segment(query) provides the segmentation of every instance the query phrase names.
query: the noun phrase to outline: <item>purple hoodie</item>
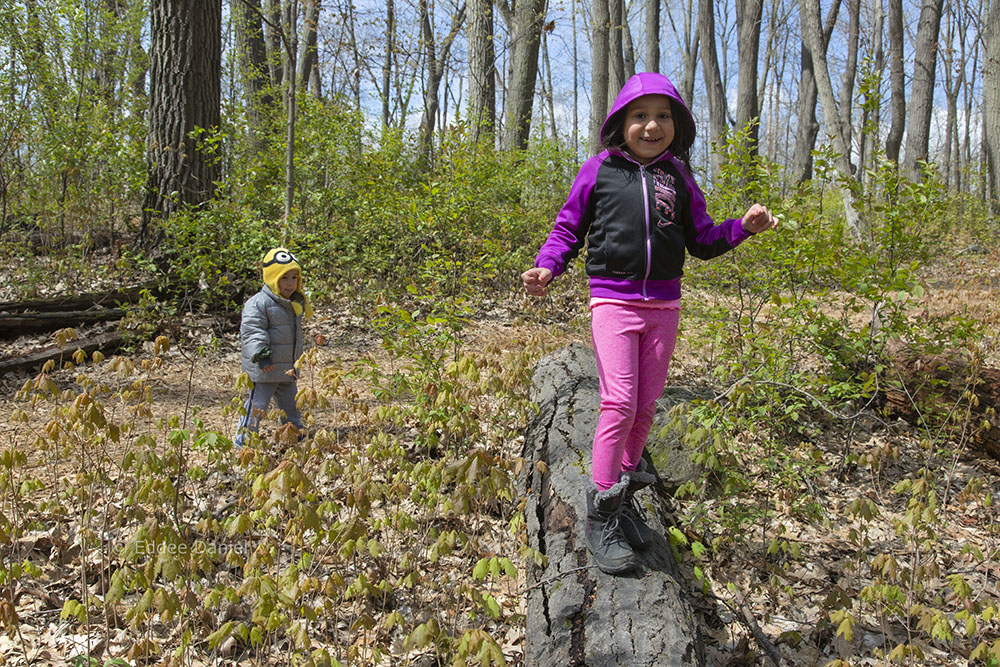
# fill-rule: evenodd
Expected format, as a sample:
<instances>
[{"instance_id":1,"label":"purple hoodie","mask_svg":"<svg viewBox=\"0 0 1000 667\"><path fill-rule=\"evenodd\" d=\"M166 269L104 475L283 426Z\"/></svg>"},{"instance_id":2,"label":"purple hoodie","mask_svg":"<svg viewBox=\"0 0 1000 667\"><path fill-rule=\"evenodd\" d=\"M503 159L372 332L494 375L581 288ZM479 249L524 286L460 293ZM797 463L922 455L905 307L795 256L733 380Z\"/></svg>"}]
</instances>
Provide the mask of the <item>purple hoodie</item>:
<instances>
[{"instance_id":1,"label":"purple hoodie","mask_svg":"<svg viewBox=\"0 0 1000 667\"><path fill-rule=\"evenodd\" d=\"M670 300L680 298L685 252L705 260L729 251L752 234L744 230L739 219L728 219L717 226L707 213L705 199L687 166L675 157L674 152L686 154L695 136L694 118L667 77L656 73L641 73L630 78L619 93L601 129L602 141L618 143L612 128L620 126L616 118L631 101L648 94L666 95L672 103L676 137L668 150L645 165L638 163L622 147L605 150L588 160L579 170L566 203L558 214L554 227L538 254L534 266L548 268L558 277L571 261L587 243L587 268L592 296L628 300Z\"/></svg>"}]
</instances>

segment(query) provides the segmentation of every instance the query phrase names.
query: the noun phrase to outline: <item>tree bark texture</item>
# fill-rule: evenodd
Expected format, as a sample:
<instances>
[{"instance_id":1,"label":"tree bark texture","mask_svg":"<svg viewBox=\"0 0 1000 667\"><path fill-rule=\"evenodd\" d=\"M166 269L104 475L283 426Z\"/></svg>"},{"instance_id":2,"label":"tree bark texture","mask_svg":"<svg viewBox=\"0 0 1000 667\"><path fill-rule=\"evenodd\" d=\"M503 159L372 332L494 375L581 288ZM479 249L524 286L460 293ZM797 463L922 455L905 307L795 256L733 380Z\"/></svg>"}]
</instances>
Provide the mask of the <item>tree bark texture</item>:
<instances>
[{"instance_id":1,"label":"tree bark texture","mask_svg":"<svg viewBox=\"0 0 1000 667\"><path fill-rule=\"evenodd\" d=\"M985 154L989 196L994 213L1000 212L1000 157L1000 1L992 0L984 32L985 55L984 60L984 98L983 102L985 131Z\"/></svg>"},{"instance_id":2,"label":"tree bark texture","mask_svg":"<svg viewBox=\"0 0 1000 667\"><path fill-rule=\"evenodd\" d=\"M525 148L528 143L537 75L541 35L545 18L546 0L523 0L517 3L513 13L513 29L511 33L512 41L508 82L508 94L506 103L503 147L507 150L517 150Z\"/></svg>"},{"instance_id":3,"label":"tree bark texture","mask_svg":"<svg viewBox=\"0 0 1000 667\"><path fill-rule=\"evenodd\" d=\"M812 178L812 152L816 145L816 141L819 131L819 124L816 117L816 106L818 93L816 85L815 68L810 49L805 37L803 28L800 63L801 67L797 108L798 126L793 157L791 172L796 183L801 183ZM823 29L823 46L824 52L828 47L840 5L840 0L835 0L829 9Z\"/></svg>"},{"instance_id":4,"label":"tree bark texture","mask_svg":"<svg viewBox=\"0 0 1000 667\"><path fill-rule=\"evenodd\" d=\"M853 177L849 156L850 147L842 131L840 122L841 117L834 94L827 61L822 29L820 22L820 9L819 0L804 0L800 3L801 21L803 36L812 56L818 94L823 112L824 125L833 142L833 148L837 155L835 163L838 171L843 179L847 180ZM859 221L853 194L847 187L841 187L846 223L851 234L856 238L860 236ZM841 101L848 104L851 100Z\"/></svg>"},{"instance_id":5,"label":"tree bark texture","mask_svg":"<svg viewBox=\"0 0 1000 667\"><path fill-rule=\"evenodd\" d=\"M610 13L609 0L592 0L592 36L591 101L588 144L590 154L596 154L600 143L600 130L609 108L608 95L609 85Z\"/></svg>"},{"instance_id":6,"label":"tree bark texture","mask_svg":"<svg viewBox=\"0 0 1000 667\"><path fill-rule=\"evenodd\" d=\"M466 5L463 3L453 16L450 31L443 40L439 52L437 47L427 0L420 0L419 4L426 63L426 80L424 110L420 126L418 141L418 153L429 161L432 156L433 136L440 103L440 85L443 77L451 46L457 36L465 18Z\"/></svg>"},{"instance_id":7,"label":"tree bark texture","mask_svg":"<svg viewBox=\"0 0 1000 667\"><path fill-rule=\"evenodd\" d=\"M888 29L891 103L891 122L886 139L885 150L887 158L895 164L899 165L899 155L905 128L906 102L904 63L904 38L902 0L888 0Z\"/></svg>"},{"instance_id":8,"label":"tree bark texture","mask_svg":"<svg viewBox=\"0 0 1000 667\"><path fill-rule=\"evenodd\" d=\"M319 99L321 95L321 83L319 73L318 48L318 27L321 8L321 0L305 0L304 5L303 35L301 52L298 59L297 68L298 81L303 91L309 90L315 98Z\"/></svg>"},{"instance_id":9,"label":"tree bark texture","mask_svg":"<svg viewBox=\"0 0 1000 667\"><path fill-rule=\"evenodd\" d=\"M645 21L644 32L645 44L644 69L649 72L660 72L660 7L659 0L645 0L644 5Z\"/></svg>"},{"instance_id":10,"label":"tree bark texture","mask_svg":"<svg viewBox=\"0 0 1000 667\"><path fill-rule=\"evenodd\" d=\"M663 518L669 493L659 484L642 491L636 496L646 507L650 525L659 535L653 546L640 554L638 571L624 576L607 575L598 570L587 549L585 535L585 493L590 480L590 453L600 400L593 351L575 343L543 359L536 368L532 397L541 409L526 431L525 444L527 506L525 511L529 545L547 555L547 567L528 572L525 664L531 666L577 665L680 666L705 664L704 646L695 614L686 599L688 585L672 556Z\"/></svg>"},{"instance_id":11,"label":"tree bark texture","mask_svg":"<svg viewBox=\"0 0 1000 667\"><path fill-rule=\"evenodd\" d=\"M156 217L165 216L185 205L197 205L208 201L214 194L219 172L218 160L211 147L202 144L208 137L193 134L199 129L214 133L220 125L221 67L221 0L151 0L151 64L149 118L147 145L148 175L144 205L142 235L147 238L151 221Z\"/></svg>"},{"instance_id":12,"label":"tree bark texture","mask_svg":"<svg viewBox=\"0 0 1000 667\"><path fill-rule=\"evenodd\" d=\"M728 113L726 105L725 91L719 66L715 35L714 2L710 0L699 0L699 8L698 21L702 54L703 73L709 109L710 140L717 147L721 147L728 128ZM713 150L711 160L711 171L713 178L719 173L721 162L721 154Z\"/></svg>"},{"instance_id":13,"label":"tree bark texture","mask_svg":"<svg viewBox=\"0 0 1000 667\"><path fill-rule=\"evenodd\" d=\"M266 112L275 103L271 92L266 49L262 25L260 0L232 0L230 6L234 16L237 45L237 61L244 88L249 140L251 149L256 152L262 149Z\"/></svg>"},{"instance_id":14,"label":"tree bark texture","mask_svg":"<svg viewBox=\"0 0 1000 667\"><path fill-rule=\"evenodd\" d=\"M912 181L916 182L922 178L919 162L927 159L932 115L937 55L937 44L940 28L943 0L923 0L914 48L914 67L910 90L910 102L908 112L904 161L904 173Z\"/></svg>"},{"instance_id":15,"label":"tree bark texture","mask_svg":"<svg viewBox=\"0 0 1000 667\"><path fill-rule=\"evenodd\" d=\"M470 8L469 47L469 74L470 118L475 139L479 139L482 133L492 136L495 127L496 75L494 35L494 17L492 0L471 0Z\"/></svg>"},{"instance_id":16,"label":"tree bark texture","mask_svg":"<svg viewBox=\"0 0 1000 667\"><path fill-rule=\"evenodd\" d=\"M758 94L758 67L763 5L762 0L737 0L736 5L738 29L738 54L739 62L736 117L737 128L741 131L749 126L748 139L749 144L748 148L751 155L757 155L758 146L760 109Z\"/></svg>"}]
</instances>

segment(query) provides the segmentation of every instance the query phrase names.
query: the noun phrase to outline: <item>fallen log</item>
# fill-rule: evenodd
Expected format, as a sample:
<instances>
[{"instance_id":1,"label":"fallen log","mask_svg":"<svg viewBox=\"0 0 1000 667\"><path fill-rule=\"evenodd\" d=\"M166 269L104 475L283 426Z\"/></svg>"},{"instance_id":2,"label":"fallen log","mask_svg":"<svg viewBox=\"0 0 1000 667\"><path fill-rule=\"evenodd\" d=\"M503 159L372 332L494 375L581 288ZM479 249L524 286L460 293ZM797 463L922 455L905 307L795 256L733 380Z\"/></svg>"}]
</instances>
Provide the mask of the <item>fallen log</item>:
<instances>
[{"instance_id":1,"label":"fallen log","mask_svg":"<svg viewBox=\"0 0 1000 667\"><path fill-rule=\"evenodd\" d=\"M25 334L50 331L100 322L120 320L125 316L126 310L119 308L79 311L51 312L7 314L0 313L0 337L14 337Z\"/></svg>"},{"instance_id":2,"label":"fallen log","mask_svg":"<svg viewBox=\"0 0 1000 667\"><path fill-rule=\"evenodd\" d=\"M0 313L11 313L40 312L49 313L86 310L97 307L107 307L138 302L144 290L148 290L155 295L162 294L160 285L156 280L129 288L75 295L65 295L42 299L31 299L18 301L0 302Z\"/></svg>"},{"instance_id":3,"label":"fallen log","mask_svg":"<svg viewBox=\"0 0 1000 667\"><path fill-rule=\"evenodd\" d=\"M651 548L638 554L639 566L636 572L622 576L607 575L598 570L587 549L584 528L585 491L590 481L590 452L599 406L599 390L592 350L575 343L542 360L535 371L532 398L541 408L526 431L524 449L526 475L523 481L527 500L525 512L529 545L547 556L546 568L527 572L526 666L574 665L683 666L705 664L705 648L696 617L686 597L690 587L679 571L666 535L667 493L662 484L642 491L636 497L646 506L649 523L659 537Z\"/></svg>"},{"instance_id":4,"label":"fallen log","mask_svg":"<svg viewBox=\"0 0 1000 667\"><path fill-rule=\"evenodd\" d=\"M1000 460L1000 426L995 415L1000 407L1000 369L981 366L974 367L958 352L949 352L936 355L922 355L909 348L904 348L895 354L895 381L885 388L885 404L889 413L916 425L936 425L947 419L961 429L961 436L967 437L972 449Z\"/></svg>"},{"instance_id":5,"label":"fallen log","mask_svg":"<svg viewBox=\"0 0 1000 667\"><path fill-rule=\"evenodd\" d=\"M62 347L56 346L51 346L26 355L21 355L5 359L0 359L0 375L20 371L32 371L50 360L58 362L70 361L76 350L81 349L89 356L95 351L99 350L104 353L111 352L121 347L125 342L125 336L117 331L93 336L83 339L71 341Z\"/></svg>"}]
</instances>

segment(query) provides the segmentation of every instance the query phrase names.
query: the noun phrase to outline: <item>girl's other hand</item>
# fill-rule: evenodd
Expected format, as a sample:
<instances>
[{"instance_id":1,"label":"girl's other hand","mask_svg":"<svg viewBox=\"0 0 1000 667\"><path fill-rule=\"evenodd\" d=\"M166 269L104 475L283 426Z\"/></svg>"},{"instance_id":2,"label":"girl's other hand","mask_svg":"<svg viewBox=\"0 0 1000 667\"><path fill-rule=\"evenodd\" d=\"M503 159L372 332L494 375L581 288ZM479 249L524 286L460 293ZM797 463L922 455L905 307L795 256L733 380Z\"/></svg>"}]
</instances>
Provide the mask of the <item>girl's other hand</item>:
<instances>
[{"instance_id":1,"label":"girl's other hand","mask_svg":"<svg viewBox=\"0 0 1000 667\"><path fill-rule=\"evenodd\" d=\"M776 229L779 224L779 220L763 205L755 203L747 210L742 219L742 227L747 231L756 234L772 229Z\"/></svg>"},{"instance_id":2,"label":"girl's other hand","mask_svg":"<svg viewBox=\"0 0 1000 667\"><path fill-rule=\"evenodd\" d=\"M544 296L546 292L546 286L552 279L553 275L551 270L545 268L535 267L524 272L521 277L527 294L531 296Z\"/></svg>"}]
</instances>

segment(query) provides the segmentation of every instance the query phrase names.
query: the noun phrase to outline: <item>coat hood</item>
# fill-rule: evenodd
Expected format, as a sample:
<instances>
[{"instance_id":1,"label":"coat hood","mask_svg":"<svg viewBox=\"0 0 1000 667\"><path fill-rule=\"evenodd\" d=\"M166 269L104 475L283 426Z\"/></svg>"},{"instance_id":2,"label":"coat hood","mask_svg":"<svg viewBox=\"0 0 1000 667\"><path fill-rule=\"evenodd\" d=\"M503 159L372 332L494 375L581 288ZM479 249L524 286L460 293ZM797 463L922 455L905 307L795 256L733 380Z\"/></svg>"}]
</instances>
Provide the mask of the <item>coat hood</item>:
<instances>
[{"instance_id":1,"label":"coat hood","mask_svg":"<svg viewBox=\"0 0 1000 667\"><path fill-rule=\"evenodd\" d=\"M624 112L625 107L634 100L644 95L657 94L668 96L674 112L675 138L669 149L677 156L686 153L693 143L696 132L694 118L675 87L667 77L659 73L647 72L634 75L625 83L614 102L600 131L600 139L602 143L609 143L611 133L614 131L615 117Z\"/></svg>"}]
</instances>

